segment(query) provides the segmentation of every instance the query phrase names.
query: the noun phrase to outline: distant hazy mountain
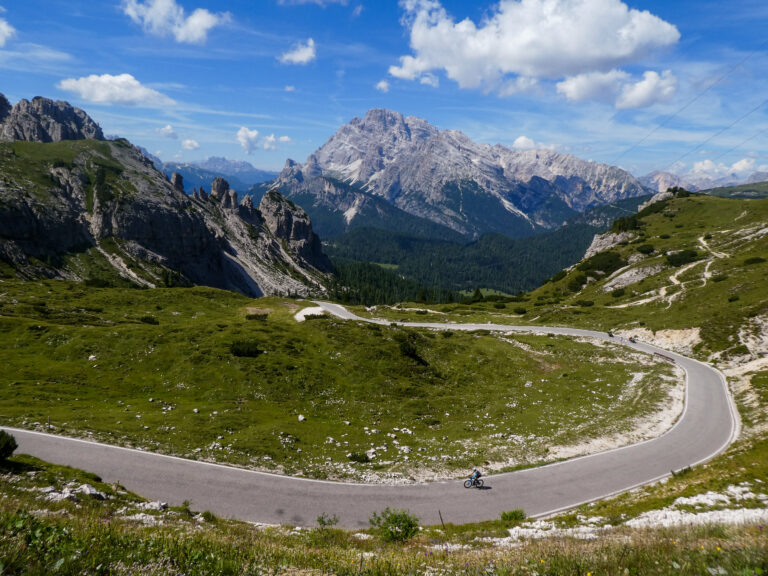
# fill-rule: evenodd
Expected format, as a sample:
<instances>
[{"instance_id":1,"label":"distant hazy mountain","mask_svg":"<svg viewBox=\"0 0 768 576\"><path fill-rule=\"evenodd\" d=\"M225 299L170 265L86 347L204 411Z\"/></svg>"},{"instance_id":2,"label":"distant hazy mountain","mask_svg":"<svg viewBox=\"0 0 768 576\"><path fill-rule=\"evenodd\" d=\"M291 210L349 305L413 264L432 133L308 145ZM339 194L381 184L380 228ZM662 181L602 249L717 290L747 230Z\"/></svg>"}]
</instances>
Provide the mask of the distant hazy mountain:
<instances>
[{"instance_id":1,"label":"distant hazy mountain","mask_svg":"<svg viewBox=\"0 0 768 576\"><path fill-rule=\"evenodd\" d=\"M186 192L191 193L194 188L202 187L207 188L215 177L225 177L234 189L240 191L245 191L254 185L273 180L278 174L277 172L261 170L244 161L235 161L220 157L212 157L202 161L187 163L177 163L173 162L161 163L155 163L156 167L170 177L173 172L177 172L183 176Z\"/></svg>"},{"instance_id":2,"label":"distant hazy mountain","mask_svg":"<svg viewBox=\"0 0 768 576\"><path fill-rule=\"evenodd\" d=\"M375 109L343 126L302 165L289 160L276 182L280 192L304 205L323 236L334 235L362 225L399 230L399 218L415 218L468 237L494 232L513 237L520 237L556 227L586 209L623 199L648 194L640 182L625 170L546 150L515 151L500 145L478 144L456 130L439 130L422 119L383 109Z\"/></svg>"},{"instance_id":3,"label":"distant hazy mountain","mask_svg":"<svg viewBox=\"0 0 768 576\"><path fill-rule=\"evenodd\" d=\"M768 181L768 172L755 172L745 179L734 173L718 178L714 178L708 175L699 173L690 173L680 176L668 172L655 171L638 179L644 186L657 192L662 192L671 187L681 187L691 191L698 191L711 190L717 188L727 187L758 183Z\"/></svg>"}]
</instances>

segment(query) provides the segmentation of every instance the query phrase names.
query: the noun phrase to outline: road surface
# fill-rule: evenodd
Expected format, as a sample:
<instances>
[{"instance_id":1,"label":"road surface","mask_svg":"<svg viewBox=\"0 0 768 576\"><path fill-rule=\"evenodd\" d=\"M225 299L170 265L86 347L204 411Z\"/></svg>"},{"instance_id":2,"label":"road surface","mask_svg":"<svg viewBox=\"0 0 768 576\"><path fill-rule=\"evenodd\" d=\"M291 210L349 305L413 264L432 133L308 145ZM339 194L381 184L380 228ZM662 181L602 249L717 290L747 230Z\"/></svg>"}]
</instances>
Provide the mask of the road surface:
<instances>
[{"instance_id":1,"label":"road surface","mask_svg":"<svg viewBox=\"0 0 768 576\"><path fill-rule=\"evenodd\" d=\"M349 484L293 478L177 458L54 435L9 428L19 442L19 451L50 462L77 467L100 475L106 482L118 482L146 498L177 504L190 499L193 509L211 511L220 516L256 522L312 526L320 513L337 514L341 525L350 528L367 527L371 513L389 507L407 509L418 516L422 524L438 524L441 516L445 522L460 523L496 519L502 511L521 508L530 516L544 516L660 479L677 470L706 461L724 450L738 436L739 418L720 372L698 361L639 342L628 346L649 353L662 353L686 370L687 379L685 411L674 427L660 437L634 445L546 466L485 477L487 490L464 489L460 480L401 486ZM458 330L490 330L546 333L607 339L606 333L559 327L519 327L490 324L402 323L412 327ZM364 321L339 305L317 302L330 313L349 320ZM383 325L391 322L372 320Z\"/></svg>"}]
</instances>

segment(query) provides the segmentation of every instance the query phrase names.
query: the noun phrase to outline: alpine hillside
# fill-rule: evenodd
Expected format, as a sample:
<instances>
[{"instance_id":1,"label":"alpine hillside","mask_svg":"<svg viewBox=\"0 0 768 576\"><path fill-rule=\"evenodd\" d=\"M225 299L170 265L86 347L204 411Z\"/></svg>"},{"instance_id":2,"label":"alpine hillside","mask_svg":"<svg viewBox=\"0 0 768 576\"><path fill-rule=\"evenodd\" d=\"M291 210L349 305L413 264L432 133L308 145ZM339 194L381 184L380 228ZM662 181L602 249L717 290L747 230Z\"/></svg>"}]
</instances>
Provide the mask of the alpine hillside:
<instances>
[{"instance_id":1,"label":"alpine hillside","mask_svg":"<svg viewBox=\"0 0 768 576\"><path fill-rule=\"evenodd\" d=\"M210 194L200 190L193 198L184 193L183 179L177 174L170 181L135 147L125 140L106 141L98 125L84 112L65 103L41 98L21 101L12 107L0 94L0 258L23 278L46 277L88 281L99 284L130 284L148 287L193 283L234 290L250 295L321 293L330 264L305 212L273 190L265 195L257 207L249 195L241 200L222 177L212 181Z\"/></svg>"},{"instance_id":2,"label":"alpine hillside","mask_svg":"<svg viewBox=\"0 0 768 576\"><path fill-rule=\"evenodd\" d=\"M640 182L624 170L548 150L515 151L500 145L478 144L457 130L439 130L423 119L384 109L374 109L343 126L302 165L289 159L275 183L281 193L305 206L311 216L317 220L319 233L324 237L338 235L353 227L368 226L403 232L421 227L423 236L434 237L456 235L472 238L493 232L512 237L521 237L557 227L586 209L648 193Z\"/></svg>"}]
</instances>

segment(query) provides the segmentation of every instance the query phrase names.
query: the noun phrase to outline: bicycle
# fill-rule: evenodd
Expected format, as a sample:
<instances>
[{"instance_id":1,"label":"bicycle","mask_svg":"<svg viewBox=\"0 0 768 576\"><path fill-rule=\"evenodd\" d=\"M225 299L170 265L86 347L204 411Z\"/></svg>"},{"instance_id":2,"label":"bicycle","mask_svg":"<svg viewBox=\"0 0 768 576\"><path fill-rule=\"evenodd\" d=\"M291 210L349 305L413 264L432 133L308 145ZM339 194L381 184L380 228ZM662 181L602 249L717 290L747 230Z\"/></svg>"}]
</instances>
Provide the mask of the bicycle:
<instances>
[{"instance_id":1,"label":"bicycle","mask_svg":"<svg viewBox=\"0 0 768 576\"><path fill-rule=\"evenodd\" d=\"M464 483L464 487L468 489L473 487L473 486L477 488L482 488L484 483L482 479L483 478L473 478L475 479L469 478L471 479L467 479Z\"/></svg>"}]
</instances>

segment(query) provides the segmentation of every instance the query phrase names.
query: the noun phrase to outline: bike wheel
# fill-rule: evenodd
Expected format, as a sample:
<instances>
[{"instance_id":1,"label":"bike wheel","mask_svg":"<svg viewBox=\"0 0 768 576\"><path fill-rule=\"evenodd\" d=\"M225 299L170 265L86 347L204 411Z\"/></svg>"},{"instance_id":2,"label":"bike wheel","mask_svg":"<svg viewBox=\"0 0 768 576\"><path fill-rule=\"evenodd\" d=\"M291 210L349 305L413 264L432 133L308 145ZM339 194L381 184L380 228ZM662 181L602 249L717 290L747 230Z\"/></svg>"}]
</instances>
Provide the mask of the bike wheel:
<instances>
[{"instance_id":1,"label":"bike wheel","mask_svg":"<svg viewBox=\"0 0 768 576\"><path fill-rule=\"evenodd\" d=\"M471 488L473 483L472 484L472 480L466 480L464 483L464 487L467 488Z\"/></svg>"},{"instance_id":2,"label":"bike wheel","mask_svg":"<svg viewBox=\"0 0 768 576\"><path fill-rule=\"evenodd\" d=\"M478 489L483 487L484 481L481 479L477 479L475 482L475 484Z\"/></svg>"}]
</instances>

